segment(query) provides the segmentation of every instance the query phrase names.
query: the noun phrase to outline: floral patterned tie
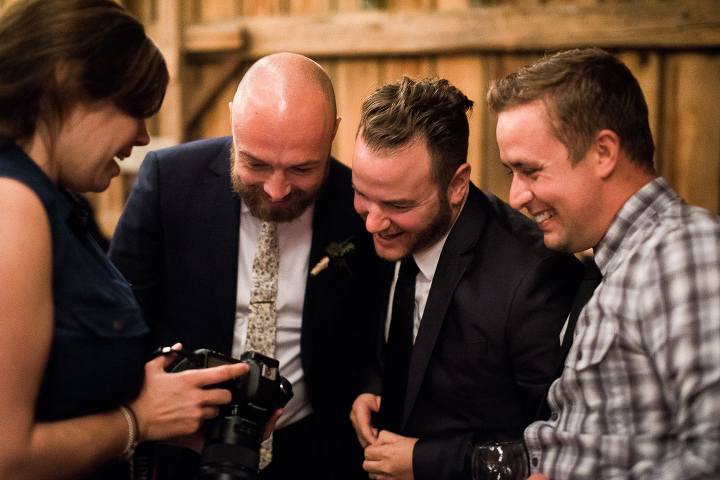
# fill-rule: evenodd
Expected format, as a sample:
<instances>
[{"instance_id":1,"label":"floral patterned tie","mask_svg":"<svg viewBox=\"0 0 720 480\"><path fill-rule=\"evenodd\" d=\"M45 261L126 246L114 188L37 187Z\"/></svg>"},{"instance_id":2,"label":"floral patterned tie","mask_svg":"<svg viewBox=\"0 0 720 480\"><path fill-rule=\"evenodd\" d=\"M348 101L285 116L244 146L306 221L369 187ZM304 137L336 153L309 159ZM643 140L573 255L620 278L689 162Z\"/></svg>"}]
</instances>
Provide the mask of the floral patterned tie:
<instances>
[{"instance_id":1,"label":"floral patterned tie","mask_svg":"<svg viewBox=\"0 0 720 480\"><path fill-rule=\"evenodd\" d=\"M247 342L246 350L253 350L263 355L273 358L275 357L276 334L276 302L278 286L279 256L279 243L276 223L264 222L262 226L261 233L253 263L252 283L250 299L250 314L248 320ZM272 459L272 437L261 444L260 453L260 469L265 468Z\"/></svg>"}]
</instances>

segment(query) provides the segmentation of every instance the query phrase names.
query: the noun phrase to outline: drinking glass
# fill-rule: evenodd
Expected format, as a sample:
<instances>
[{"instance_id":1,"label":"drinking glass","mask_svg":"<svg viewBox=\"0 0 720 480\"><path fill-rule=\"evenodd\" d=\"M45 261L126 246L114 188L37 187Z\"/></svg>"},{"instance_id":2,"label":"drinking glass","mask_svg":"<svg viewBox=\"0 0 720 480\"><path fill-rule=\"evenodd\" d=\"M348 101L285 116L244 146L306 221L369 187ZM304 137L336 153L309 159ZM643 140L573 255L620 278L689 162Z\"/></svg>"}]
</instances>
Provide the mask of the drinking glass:
<instances>
[{"instance_id":1,"label":"drinking glass","mask_svg":"<svg viewBox=\"0 0 720 480\"><path fill-rule=\"evenodd\" d=\"M474 446L472 457L472 480L525 480L529 475L529 463L526 449L523 441L512 441L508 442L495 442L478 444Z\"/></svg>"}]
</instances>

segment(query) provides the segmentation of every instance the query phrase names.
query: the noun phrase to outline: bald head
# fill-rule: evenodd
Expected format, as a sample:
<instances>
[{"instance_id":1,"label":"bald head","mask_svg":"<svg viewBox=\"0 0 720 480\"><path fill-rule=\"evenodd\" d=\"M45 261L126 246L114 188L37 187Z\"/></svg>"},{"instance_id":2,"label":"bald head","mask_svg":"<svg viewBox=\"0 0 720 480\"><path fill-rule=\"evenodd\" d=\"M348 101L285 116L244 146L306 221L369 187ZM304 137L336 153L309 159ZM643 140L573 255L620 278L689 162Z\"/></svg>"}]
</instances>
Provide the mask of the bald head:
<instances>
[{"instance_id":1,"label":"bald head","mask_svg":"<svg viewBox=\"0 0 720 480\"><path fill-rule=\"evenodd\" d=\"M264 57L251 66L240 83L233 101L233 113L242 113L241 109L253 106L271 112L284 113L310 104L319 109L326 109L326 114L334 121L337 114L335 96L331 80L319 64L304 56L291 53L279 53Z\"/></svg>"},{"instance_id":2,"label":"bald head","mask_svg":"<svg viewBox=\"0 0 720 480\"><path fill-rule=\"evenodd\" d=\"M230 105L233 137L233 180L235 189L256 217L272 221L292 221L318 198L328 172L331 147L339 121L336 114L335 99L330 79L320 65L306 57L297 54L281 53L262 58L249 69L240 83L233 101Z\"/></svg>"}]
</instances>

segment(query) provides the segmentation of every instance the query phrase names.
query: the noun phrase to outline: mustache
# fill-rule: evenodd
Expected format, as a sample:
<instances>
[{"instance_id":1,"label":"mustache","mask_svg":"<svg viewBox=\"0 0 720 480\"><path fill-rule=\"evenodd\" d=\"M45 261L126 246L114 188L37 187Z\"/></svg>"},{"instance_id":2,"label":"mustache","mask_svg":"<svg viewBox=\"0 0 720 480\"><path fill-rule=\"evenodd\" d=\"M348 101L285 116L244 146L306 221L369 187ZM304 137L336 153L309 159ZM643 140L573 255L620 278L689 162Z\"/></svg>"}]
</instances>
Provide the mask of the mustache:
<instances>
[{"instance_id":1,"label":"mustache","mask_svg":"<svg viewBox=\"0 0 720 480\"><path fill-rule=\"evenodd\" d=\"M278 223L292 221L301 215L308 207L316 202L320 196L329 174L330 168L330 154L328 157L322 177L317 184L307 190L291 185L290 192L282 199L282 205L274 205L266 191L262 182L249 184L244 182L240 175L235 173L235 167L236 157L234 147L231 143L230 152L230 173L233 190L249 208L252 214L259 219Z\"/></svg>"}]
</instances>

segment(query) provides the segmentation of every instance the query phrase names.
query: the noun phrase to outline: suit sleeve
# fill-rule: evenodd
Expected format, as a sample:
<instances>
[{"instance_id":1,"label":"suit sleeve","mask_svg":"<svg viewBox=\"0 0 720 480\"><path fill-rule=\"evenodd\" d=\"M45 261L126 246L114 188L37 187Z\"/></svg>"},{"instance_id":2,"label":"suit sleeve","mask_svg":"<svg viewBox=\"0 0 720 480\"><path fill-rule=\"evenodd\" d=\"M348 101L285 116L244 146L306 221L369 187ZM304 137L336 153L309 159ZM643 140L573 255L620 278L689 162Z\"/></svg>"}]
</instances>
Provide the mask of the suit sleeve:
<instances>
[{"instance_id":1,"label":"suit sleeve","mask_svg":"<svg viewBox=\"0 0 720 480\"><path fill-rule=\"evenodd\" d=\"M560 345L560 334L566 321L574 297L583 274L583 266L573 255L555 253L541 260L536 268L530 271L522 281L514 298L507 330L508 353L517 387L524 406L525 420L526 425L535 420L536 414L543 403L549 387L559 374L563 361Z\"/></svg>"},{"instance_id":2,"label":"suit sleeve","mask_svg":"<svg viewBox=\"0 0 720 480\"><path fill-rule=\"evenodd\" d=\"M506 353L517 395L522 406L522 425L526 426L533 421L550 385L559 371L561 361L559 335L566 319L582 272L581 264L571 255L553 254L541 259L520 278L512 298L505 330ZM488 432L467 432L446 438L420 438L415 445L413 453L413 470L415 480L466 480L471 477L471 456L474 442L484 440L511 440L522 439L524 433L521 429L515 432L506 432L488 437Z\"/></svg>"},{"instance_id":3,"label":"suit sleeve","mask_svg":"<svg viewBox=\"0 0 720 480\"><path fill-rule=\"evenodd\" d=\"M161 314L164 276L163 259L163 232L161 228L158 159L155 152L150 152L144 160L134 183L126 205L116 228L108 254L113 263L133 286L136 296L142 307L146 320L151 326L157 322Z\"/></svg>"}]
</instances>

